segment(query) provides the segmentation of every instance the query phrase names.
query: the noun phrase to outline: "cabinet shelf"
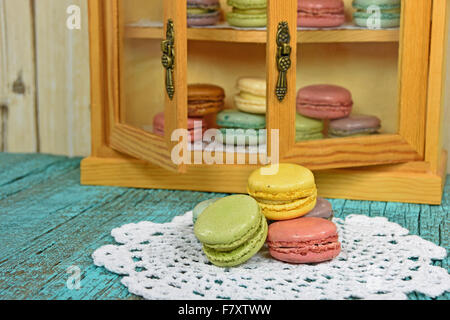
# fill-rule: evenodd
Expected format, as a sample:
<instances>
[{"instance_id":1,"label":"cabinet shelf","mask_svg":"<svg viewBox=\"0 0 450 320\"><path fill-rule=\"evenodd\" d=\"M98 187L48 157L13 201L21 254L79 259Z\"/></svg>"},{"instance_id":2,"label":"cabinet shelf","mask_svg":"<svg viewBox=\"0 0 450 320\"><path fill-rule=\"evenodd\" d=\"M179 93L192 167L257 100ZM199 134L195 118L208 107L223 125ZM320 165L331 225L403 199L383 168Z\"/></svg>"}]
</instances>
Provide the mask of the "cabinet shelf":
<instances>
[{"instance_id":1,"label":"cabinet shelf","mask_svg":"<svg viewBox=\"0 0 450 320\"><path fill-rule=\"evenodd\" d=\"M333 29L304 29L298 30L298 43L341 43L364 42L398 42L400 34L399 29L393 29L371 30L349 26ZM187 33L188 40L229 42L244 43L266 43L266 30L260 29L251 30L233 29L222 25L217 27L197 28L188 28ZM126 26L125 31L125 37L133 39L163 39L163 26L153 23L149 25L140 25L134 24Z\"/></svg>"}]
</instances>

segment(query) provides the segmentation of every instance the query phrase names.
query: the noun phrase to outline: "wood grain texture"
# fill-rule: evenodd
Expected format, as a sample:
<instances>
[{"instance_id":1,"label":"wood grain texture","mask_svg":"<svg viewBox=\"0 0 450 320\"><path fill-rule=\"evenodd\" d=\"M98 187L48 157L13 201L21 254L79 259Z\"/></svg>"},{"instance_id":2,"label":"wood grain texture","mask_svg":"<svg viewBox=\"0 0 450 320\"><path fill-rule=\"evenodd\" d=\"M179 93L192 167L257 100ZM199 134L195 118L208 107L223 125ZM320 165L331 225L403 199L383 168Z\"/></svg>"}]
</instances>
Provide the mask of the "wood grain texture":
<instances>
[{"instance_id":1,"label":"wood grain texture","mask_svg":"<svg viewBox=\"0 0 450 320\"><path fill-rule=\"evenodd\" d=\"M430 64L429 79L426 134L425 156L425 160L429 162L431 166L431 170L435 172L439 171L441 151L443 147L443 135L446 125L444 121L445 95L445 87L447 75L447 46L449 19L449 1L435 1L433 7L433 23L431 33Z\"/></svg>"},{"instance_id":2,"label":"wood grain texture","mask_svg":"<svg viewBox=\"0 0 450 320\"><path fill-rule=\"evenodd\" d=\"M6 135L6 131L7 94L8 90L7 83L7 65L6 34L6 29L5 10L3 3L0 3L0 70L4 70L0 74L0 152L4 152L6 148L6 140L5 142Z\"/></svg>"},{"instance_id":3,"label":"wood grain texture","mask_svg":"<svg viewBox=\"0 0 450 320\"><path fill-rule=\"evenodd\" d=\"M449 61L450 55L450 23L448 23L447 28L446 51L446 70L444 71L446 75L444 85L443 107L444 111L443 112L442 123L444 124L441 129L441 134L443 137L443 142L445 150L450 150L450 127L446 124L450 123L450 59ZM450 159L449 157L447 167L448 173L450 173ZM447 10L450 10L448 7Z\"/></svg>"},{"instance_id":4,"label":"wood grain texture","mask_svg":"<svg viewBox=\"0 0 450 320\"><path fill-rule=\"evenodd\" d=\"M90 97L89 64L88 25L87 0L40 0L35 2L36 36L37 77L39 112L39 120L41 151L45 153L62 154L71 156L90 154ZM71 30L65 26L69 15L66 11L71 4L79 7L81 11L81 29Z\"/></svg>"},{"instance_id":5,"label":"wood grain texture","mask_svg":"<svg viewBox=\"0 0 450 320\"><path fill-rule=\"evenodd\" d=\"M400 107L399 134L416 150L420 157L424 157L425 147L425 140L428 78L431 19L432 0L423 0L419 1L402 1L402 16L401 21L402 25L400 39L399 84L399 99Z\"/></svg>"},{"instance_id":6,"label":"wood grain texture","mask_svg":"<svg viewBox=\"0 0 450 320\"><path fill-rule=\"evenodd\" d=\"M368 30L362 29L360 30L332 30L328 31L318 30L307 30L297 31L297 42L305 44L308 43L319 43L374 42L399 42L399 30ZM201 41L216 41L240 43L267 43L267 31L251 30L215 29L187 28L187 39ZM127 27L125 36L128 38L141 39L159 39L163 36L163 32L162 28L154 27L136 27Z\"/></svg>"},{"instance_id":7,"label":"wood grain texture","mask_svg":"<svg viewBox=\"0 0 450 320\"><path fill-rule=\"evenodd\" d=\"M198 165L188 166L187 172L181 175L166 170L139 160L91 158L83 159L81 166L82 170L81 183L88 185L100 185L142 188L151 188L185 190L196 190L213 192L246 193L246 182L250 174L258 166L240 165L232 165L228 166L220 165L211 166L207 165ZM403 164L391 166L381 166L362 168L323 170L315 172L319 193L326 197L337 198L418 203L439 204L441 200L443 179L441 175L433 174L426 163L422 162ZM445 165L442 161L442 171L444 172Z\"/></svg>"},{"instance_id":8,"label":"wood grain texture","mask_svg":"<svg viewBox=\"0 0 450 320\"><path fill-rule=\"evenodd\" d=\"M0 142L2 149L11 152L35 152L39 151L37 131L36 112L35 60L34 43L35 45L33 8L31 0L19 0L15 1L0 1L0 64L1 68L0 93L0 123Z\"/></svg>"},{"instance_id":9,"label":"wood grain texture","mask_svg":"<svg viewBox=\"0 0 450 320\"><path fill-rule=\"evenodd\" d=\"M268 39L266 47L267 89L267 115L268 145L268 153L272 158L278 151L279 157L283 158L289 151L295 140L295 132L289 129L295 128L296 83L296 76L297 62L296 58L297 54L297 35L295 31L297 24L297 0L278 1L274 0L268 0L268 22L267 35ZM292 64L286 75L287 87L288 91L283 101L279 101L276 95L276 91L279 74L277 63L277 39L278 27L280 22L287 22L290 30L291 41L290 45L292 50L291 55ZM279 136L278 141L274 142L280 144L278 148L271 150L274 144L271 134L272 130L278 130Z\"/></svg>"},{"instance_id":10,"label":"wood grain texture","mask_svg":"<svg viewBox=\"0 0 450 320\"><path fill-rule=\"evenodd\" d=\"M223 196L222 194L182 191L126 189L115 187L88 187L79 185L79 159L38 155L12 155L0 153L0 240L0 280L0 299L71 299L122 300L139 298L130 294L120 281L121 277L93 265L91 254L101 246L114 243L110 233L112 229L130 223L135 223L146 220L161 223L167 222L191 209L200 201ZM450 218L450 179L448 179L441 206L345 200L331 200L336 217L343 218L351 214L360 214L385 217L427 240L450 250L450 232L448 222ZM82 277L80 290L68 290L66 283L70 275L65 271L72 266L80 267ZM450 271L450 257L440 261L433 263ZM421 294L410 293L409 299L431 299ZM450 292L437 298L444 300L450 299Z\"/></svg>"}]
</instances>

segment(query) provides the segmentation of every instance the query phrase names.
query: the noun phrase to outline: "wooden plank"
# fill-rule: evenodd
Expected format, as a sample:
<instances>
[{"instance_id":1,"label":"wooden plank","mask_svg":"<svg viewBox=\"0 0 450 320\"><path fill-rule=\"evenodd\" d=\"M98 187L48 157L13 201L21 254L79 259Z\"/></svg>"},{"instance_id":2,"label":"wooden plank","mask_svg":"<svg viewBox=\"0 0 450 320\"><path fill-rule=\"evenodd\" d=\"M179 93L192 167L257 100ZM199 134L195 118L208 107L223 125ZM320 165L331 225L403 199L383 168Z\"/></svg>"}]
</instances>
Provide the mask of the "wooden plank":
<instances>
[{"instance_id":1,"label":"wooden plank","mask_svg":"<svg viewBox=\"0 0 450 320\"><path fill-rule=\"evenodd\" d=\"M6 49L6 23L5 18L4 5L2 1L0 4L0 70L3 70L0 73L0 152L5 151L5 142L6 119L7 89L7 63L6 56L7 58Z\"/></svg>"},{"instance_id":2,"label":"wooden plank","mask_svg":"<svg viewBox=\"0 0 450 320\"><path fill-rule=\"evenodd\" d=\"M268 25L267 36L268 38L266 51L267 93L267 119L268 141L268 154L273 158L279 152L279 157L283 158L293 144L295 139L294 125L296 114L295 108L292 107L296 105L296 76L297 62L296 58L297 54L297 35L295 31L297 24L297 1L293 0L287 0L282 2L273 0L268 0ZM276 89L279 76L277 61L277 39L278 27L280 22L288 22L291 39L291 66L286 75L287 87L288 91L283 101L279 101L276 94ZM279 143L278 147L272 150L273 145L272 136L272 130L279 130L279 139L274 143Z\"/></svg>"},{"instance_id":3,"label":"wooden plank","mask_svg":"<svg viewBox=\"0 0 450 320\"><path fill-rule=\"evenodd\" d=\"M165 139L169 149L172 149L179 141L173 142L171 136L174 131L180 128L187 128L188 109L187 104L188 97L187 80L187 7L178 3L169 1L164 1L164 22L167 28L168 21L172 19L174 30L174 46L175 56L173 76L175 89L174 97L171 100L167 94L165 94ZM181 165L176 169L180 172L185 172L185 165ZM188 143L185 140L184 144Z\"/></svg>"},{"instance_id":4,"label":"wooden plank","mask_svg":"<svg viewBox=\"0 0 450 320\"><path fill-rule=\"evenodd\" d=\"M415 149L399 135L380 134L362 137L355 137L310 141L295 144L288 152L281 156L282 161L299 163L312 169L323 169L364 166L395 163L421 160ZM284 130L280 129L281 137L285 136ZM288 129L293 133L294 124Z\"/></svg>"},{"instance_id":5,"label":"wooden plank","mask_svg":"<svg viewBox=\"0 0 450 320\"><path fill-rule=\"evenodd\" d=\"M402 4L402 25L400 39L399 84L400 117L399 126L399 133L417 152L419 156L424 157L425 147L425 142L427 95L430 37L432 0L423 0L421 1L404 1Z\"/></svg>"},{"instance_id":6,"label":"wooden plank","mask_svg":"<svg viewBox=\"0 0 450 320\"><path fill-rule=\"evenodd\" d=\"M87 62L89 58L88 31L87 0L41 0L35 1L36 33L37 44L36 49L38 73L37 78L39 93L38 99L39 107L39 120L41 151L45 153L62 154L71 156L78 155L88 155L90 151L90 94L89 67ZM81 16L81 29L75 29L71 30L66 26L66 22L70 15L66 11L71 4L79 7Z\"/></svg>"},{"instance_id":7,"label":"wooden plank","mask_svg":"<svg viewBox=\"0 0 450 320\"><path fill-rule=\"evenodd\" d=\"M205 165L189 166L186 173L182 175L165 170L157 166L151 165L143 161L122 159L91 158L83 159L81 166L81 183L88 185L100 185L145 188L167 189L235 193L246 193L247 178L257 166L240 165L222 166L211 166ZM427 170L423 170L423 163L419 162L418 164L403 164L386 167L339 169L319 171L314 172L320 195L325 197L361 200L391 201L400 202L439 204L441 200L443 179Z\"/></svg>"},{"instance_id":8,"label":"wooden plank","mask_svg":"<svg viewBox=\"0 0 450 320\"><path fill-rule=\"evenodd\" d=\"M358 30L338 29L336 30L301 30L297 31L297 42L305 44L310 43L344 43L367 42L399 42L399 30L372 30L362 29ZM249 31L240 30L215 28L188 28L187 33L188 40L213 41L251 43L267 43L267 31L263 30L247 30ZM128 38L143 39L161 39L164 33L161 27L141 27L131 26L126 28L126 32L125 36Z\"/></svg>"},{"instance_id":9,"label":"wooden plank","mask_svg":"<svg viewBox=\"0 0 450 320\"><path fill-rule=\"evenodd\" d=\"M431 36L430 63L429 79L428 100L427 116L426 139L425 160L429 162L431 166L431 170L436 173L440 166L440 158L443 145L443 128L447 127L443 120L445 104L445 83L447 75L446 61L447 57L447 49L449 8L448 1L434 1L433 10L433 22Z\"/></svg>"},{"instance_id":10,"label":"wooden plank","mask_svg":"<svg viewBox=\"0 0 450 320\"><path fill-rule=\"evenodd\" d=\"M0 1L0 65L2 69L0 78L0 146L4 151L15 152L35 152L39 150L37 136L36 113L35 60L34 49L33 8L30 0L19 0L15 1Z\"/></svg>"}]
</instances>

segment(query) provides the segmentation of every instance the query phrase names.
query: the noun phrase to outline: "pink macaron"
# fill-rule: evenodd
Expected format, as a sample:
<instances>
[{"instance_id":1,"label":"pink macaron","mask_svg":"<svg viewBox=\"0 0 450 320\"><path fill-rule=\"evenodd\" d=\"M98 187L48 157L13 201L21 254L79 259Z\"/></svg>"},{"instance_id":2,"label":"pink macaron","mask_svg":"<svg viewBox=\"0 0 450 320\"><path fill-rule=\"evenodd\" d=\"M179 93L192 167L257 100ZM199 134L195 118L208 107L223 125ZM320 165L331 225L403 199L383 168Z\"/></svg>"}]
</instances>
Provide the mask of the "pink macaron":
<instances>
[{"instance_id":1,"label":"pink macaron","mask_svg":"<svg viewBox=\"0 0 450 320\"><path fill-rule=\"evenodd\" d=\"M338 119L347 117L352 113L353 101L351 92L343 87L332 85L312 85L300 89L297 96L297 110L301 115L312 118L321 119Z\"/></svg>"},{"instance_id":2,"label":"pink macaron","mask_svg":"<svg viewBox=\"0 0 450 320\"><path fill-rule=\"evenodd\" d=\"M189 141L193 142L197 141L202 140L204 134L207 129L207 124L204 118L188 118L187 128L189 132ZM164 136L165 133L164 130L165 121L164 112L161 112L156 115L153 120L153 133L160 136Z\"/></svg>"},{"instance_id":3,"label":"pink macaron","mask_svg":"<svg viewBox=\"0 0 450 320\"><path fill-rule=\"evenodd\" d=\"M343 0L298 0L298 25L302 27L335 27L340 26L345 23L345 13Z\"/></svg>"},{"instance_id":4,"label":"pink macaron","mask_svg":"<svg viewBox=\"0 0 450 320\"><path fill-rule=\"evenodd\" d=\"M214 25L218 23L220 19L220 8L221 8L219 0L187 0L187 14L188 12L187 20L188 26L207 26Z\"/></svg>"},{"instance_id":5,"label":"pink macaron","mask_svg":"<svg viewBox=\"0 0 450 320\"><path fill-rule=\"evenodd\" d=\"M304 217L296 219L281 221L272 223L269 227L267 242L271 256L280 261L297 264L312 263L317 263L332 260L340 254L341 250L341 245L338 239L338 234L336 225L332 222L325 219L314 217Z\"/></svg>"}]
</instances>

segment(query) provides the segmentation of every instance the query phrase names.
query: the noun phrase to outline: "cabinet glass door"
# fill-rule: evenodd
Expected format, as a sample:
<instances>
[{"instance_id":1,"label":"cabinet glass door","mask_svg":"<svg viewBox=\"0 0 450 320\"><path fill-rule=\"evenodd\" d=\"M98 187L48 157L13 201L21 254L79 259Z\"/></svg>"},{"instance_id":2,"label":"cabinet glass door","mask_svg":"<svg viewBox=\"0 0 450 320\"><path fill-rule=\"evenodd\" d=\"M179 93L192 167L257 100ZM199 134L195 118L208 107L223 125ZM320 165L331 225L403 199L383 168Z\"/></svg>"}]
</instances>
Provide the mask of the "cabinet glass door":
<instances>
[{"instance_id":1,"label":"cabinet glass door","mask_svg":"<svg viewBox=\"0 0 450 320\"><path fill-rule=\"evenodd\" d=\"M191 148L197 156L203 153L203 163L244 164L257 164L265 161L266 147L266 117L267 105L266 64L267 24L268 8L264 0L254 4L252 8L242 7L242 1L230 2L222 1L211 1L209 6L191 4L187 6L188 14L188 24L187 35L188 39L187 62L188 104L188 128L192 129L196 121L204 129L193 135Z\"/></svg>"},{"instance_id":2,"label":"cabinet glass door","mask_svg":"<svg viewBox=\"0 0 450 320\"><path fill-rule=\"evenodd\" d=\"M180 150L184 150L182 145L187 143L183 136L175 137L171 134L177 129L186 127L186 8L178 5L173 1L156 0L152 1L142 0L109 0L111 13L117 17L117 25L112 25L117 31L115 40L117 52L113 52L112 63L117 62L117 69L114 75L117 80L114 85L118 93L112 121L111 146L115 149L129 155L164 167L171 170L183 171L182 154L178 154L174 160L172 149L178 145Z\"/></svg>"},{"instance_id":3,"label":"cabinet glass door","mask_svg":"<svg viewBox=\"0 0 450 320\"><path fill-rule=\"evenodd\" d=\"M410 1L400 1L391 7L365 6L367 2L349 0L330 2L331 7L324 8L320 2L285 0L285 19L296 24L295 43L292 53L296 59L289 81L289 102L268 112L274 114L274 124L280 128L280 156L282 160L296 162L314 169L325 169L405 162L423 159L426 102L431 1L426 0Z\"/></svg>"}]
</instances>

